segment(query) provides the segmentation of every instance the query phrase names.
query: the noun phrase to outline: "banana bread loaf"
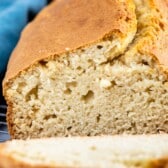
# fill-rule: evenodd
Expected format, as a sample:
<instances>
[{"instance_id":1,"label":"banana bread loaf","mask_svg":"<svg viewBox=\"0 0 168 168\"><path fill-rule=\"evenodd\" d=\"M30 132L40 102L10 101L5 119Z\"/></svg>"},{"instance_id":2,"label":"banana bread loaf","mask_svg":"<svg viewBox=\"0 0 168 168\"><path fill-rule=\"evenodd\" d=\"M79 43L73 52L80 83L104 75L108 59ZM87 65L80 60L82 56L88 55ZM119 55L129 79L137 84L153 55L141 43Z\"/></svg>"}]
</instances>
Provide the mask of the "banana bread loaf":
<instances>
[{"instance_id":1,"label":"banana bread loaf","mask_svg":"<svg viewBox=\"0 0 168 168\"><path fill-rule=\"evenodd\" d=\"M53 2L40 13L24 30L17 46L11 56L3 84L3 90L8 106L7 118L8 122L8 127L12 138L21 139L43 137L68 136L84 136L120 134L126 133L131 134L163 133L168 133L168 11L168 0L86 0L81 1L75 0L59 0Z\"/></svg>"}]
</instances>

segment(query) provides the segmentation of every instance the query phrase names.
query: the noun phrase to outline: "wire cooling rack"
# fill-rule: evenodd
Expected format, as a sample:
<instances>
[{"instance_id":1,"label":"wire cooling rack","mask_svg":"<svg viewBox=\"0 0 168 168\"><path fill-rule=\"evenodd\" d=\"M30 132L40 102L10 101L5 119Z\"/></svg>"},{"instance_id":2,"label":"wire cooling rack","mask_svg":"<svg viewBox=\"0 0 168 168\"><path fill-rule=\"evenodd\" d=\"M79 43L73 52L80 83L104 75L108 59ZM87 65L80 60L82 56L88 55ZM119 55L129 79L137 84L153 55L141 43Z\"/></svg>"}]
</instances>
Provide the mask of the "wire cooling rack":
<instances>
[{"instance_id":1,"label":"wire cooling rack","mask_svg":"<svg viewBox=\"0 0 168 168\"><path fill-rule=\"evenodd\" d=\"M0 105L0 143L5 141L9 139L10 137L8 133L6 119L6 109L7 109L6 105Z\"/></svg>"}]
</instances>

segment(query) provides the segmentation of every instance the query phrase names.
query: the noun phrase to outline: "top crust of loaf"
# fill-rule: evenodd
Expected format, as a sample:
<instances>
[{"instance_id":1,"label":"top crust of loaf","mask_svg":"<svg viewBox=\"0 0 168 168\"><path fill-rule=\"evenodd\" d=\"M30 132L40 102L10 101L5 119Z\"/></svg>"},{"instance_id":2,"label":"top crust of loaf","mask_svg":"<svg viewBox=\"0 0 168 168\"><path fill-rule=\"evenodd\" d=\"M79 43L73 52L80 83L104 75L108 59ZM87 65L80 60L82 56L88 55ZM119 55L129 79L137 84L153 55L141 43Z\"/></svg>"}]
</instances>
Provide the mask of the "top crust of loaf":
<instances>
[{"instance_id":1,"label":"top crust of loaf","mask_svg":"<svg viewBox=\"0 0 168 168\"><path fill-rule=\"evenodd\" d=\"M69 52L81 47L85 46L90 45L97 42L107 38L113 38L113 35L119 36L124 38L130 31L135 32L136 30L136 22L135 9L134 4L132 0L105 0L101 1L97 0L87 0L83 1L75 0L60 0L54 2L43 10L36 18L36 19L25 28L21 36L21 38L10 59L6 76L5 81L14 77L21 71L22 71L30 66L40 60L67 52L67 48Z\"/></svg>"},{"instance_id":2,"label":"top crust of loaf","mask_svg":"<svg viewBox=\"0 0 168 168\"><path fill-rule=\"evenodd\" d=\"M48 58L52 59L54 57L67 52L72 52L76 49L91 45L109 38L115 38L120 37L123 39L127 37L130 32L134 33L138 29L134 2L148 4L149 8L151 8L151 14L158 11L157 19L151 23L151 27L159 26L160 31L153 37L152 41L148 39L142 41L135 47L138 52L152 56L165 71L168 72L168 33L168 0L146 0L142 1L132 0L102 0L104 1L92 0L79 1L77 0L57 0L47 7L36 17L34 21L27 26L22 33L19 43L13 52L10 59L5 77L3 82L4 90L5 91L9 82L23 71L42 60ZM162 22L157 22L158 20L162 20Z\"/></svg>"},{"instance_id":3,"label":"top crust of loaf","mask_svg":"<svg viewBox=\"0 0 168 168\"><path fill-rule=\"evenodd\" d=\"M157 10L157 11L161 13L161 18L163 19L164 23L163 25L160 25L164 31L162 32L164 33L160 33L158 38L157 40L151 48L150 48L152 53L159 61L161 65L166 66L166 70L167 69L168 63L168 0L151 0L150 3L152 4L150 4L152 8Z\"/></svg>"}]
</instances>

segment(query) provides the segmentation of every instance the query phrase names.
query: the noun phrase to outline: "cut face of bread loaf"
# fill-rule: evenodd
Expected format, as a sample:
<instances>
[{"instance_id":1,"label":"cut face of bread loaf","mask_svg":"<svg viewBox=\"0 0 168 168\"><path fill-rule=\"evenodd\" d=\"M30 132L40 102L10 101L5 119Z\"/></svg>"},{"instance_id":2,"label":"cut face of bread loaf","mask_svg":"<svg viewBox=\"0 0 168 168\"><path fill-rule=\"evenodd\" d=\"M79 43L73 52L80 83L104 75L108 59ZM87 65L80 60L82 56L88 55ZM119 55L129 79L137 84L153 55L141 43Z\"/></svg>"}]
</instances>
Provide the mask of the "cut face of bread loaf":
<instances>
[{"instance_id":1,"label":"cut face of bread loaf","mask_svg":"<svg viewBox=\"0 0 168 168\"><path fill-rule=\"evenodd\" d=\"M28 137L34 138L41 137L88 135L87 136L111 134L120 134L124 133L135 134L168 132L168 41L168 5L168 1L158 0L90 0L81 1L75 0L61 0L54 2L40 13L33 22L28 25L23 32L19 42L11 57L4 82L4 95L8 104L8 126L12 138L20 138L24 139Z\"/></svg>"},{"instance_id":2,"label":"cut face of bread loaf","mask_svg":"<svg viewBox=\"0 0 168 168\"><path fill-rule=\"evenodd\" d=\"M4 144L0 144L0 167L3 168L10 167L17 168L21 168L25 167L34 168L38 167L39 168L70 167L87 168L91 167L102 168L111 168L109 167L118 168L167 168L168 164L168 135L159 135L147 136L143 135L141 136L117 136L89 137L85 137L51 138L45 139L19 140L13 140Z\"/></svg>"}]
</instances>

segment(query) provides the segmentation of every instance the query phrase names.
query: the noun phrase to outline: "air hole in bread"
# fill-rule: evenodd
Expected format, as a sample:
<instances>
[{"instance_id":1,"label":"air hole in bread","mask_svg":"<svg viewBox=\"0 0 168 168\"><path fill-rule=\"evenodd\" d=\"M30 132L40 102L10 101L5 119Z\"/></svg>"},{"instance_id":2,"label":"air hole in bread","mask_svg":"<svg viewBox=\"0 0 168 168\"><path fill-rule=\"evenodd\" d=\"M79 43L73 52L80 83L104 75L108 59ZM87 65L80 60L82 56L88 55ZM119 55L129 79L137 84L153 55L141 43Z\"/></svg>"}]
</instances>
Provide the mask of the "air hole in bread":
<instances>
[{"instance_id":1,"label":"air hole in bread","mask_svg":"<svg viewBox=\"0 0 168 168\"><path fill-rule=\"evenodd\" d=\"M76 69L80 71L82 70L82 67L80 66L79 65Z\"/></svg>"},{"instance_id":2,"label":"air hole in bread","mask_svg":"<svg viewBox=\"0 0 168 168\"><path fill-rule=\"evenodd\" d=\"M33 112L35 113L39 111L39 108L33 106L32 109Z\"/></svg>"},{"instance_id":3,"label":"air hole in bread","mask_svg":"<svg viewBox=\"0 0 168 168\"><path fill-rule=\"evenodd\" d=\"M150 93L152 90L152 88L150 87L148 87L144 90L148 93Z\"/></svg>"},{"instance_id":4,"label":"air hole in bread","mask_svg":"<svg viewBox=\"0 0 168 168\"><path fill-rule=\"evenodd\" d=\"M148 101L149 105L151 103L153 103L155 102L154 98L150 98Z\"/></svg>"},{"instance_id":5,"label":"air hole in bread","mask_svg":"<svg viewBox=\"0 0 168 168\"><path fill-rule=\"evenodd\" d=\"M113 86L117 85L115 81L113 81L115 80L111 81L112 86Z\"/></svg>"},{"instance_id":6,"label":"air hole in bread","mask_svg":"<svg viewBox=\"0 0 168 168\"><path fill-rule=\"evenodd\" d=\"M77 82L75 81L71 81L73 82L68 82L66 83L66 87L76 87L77 86Z\"/></svg>"},{"instance_id":7,"label":"air hole in bread","mask_svg":"<svg viewBox=\"0 0 168 168\"><path fill-rule=\"evenodd\" d=\"M98 114L97 118L96 116L96 122L99 123L101 116L101 114Z\"/></svg>"},{"instance_id":8,"label":"air hole in bread","mask_svg":"<svg viewBox=\"0 0 168 168\"><path fill-rule=\"evenodd\" d=\"M72 91L70 88L67 88L64 92L64 94L70 95Z\"/></svg>"},{"instance_id":9,"label":"air hole in bread","mask_svg":"<svg viewBox=\"0 0 168 168\"><path fill-rule=\"evenodd\" d=\"M97 45L97 47L98 49L102 49L104 47L100 45Z\"/></svg>"},{"instance_id":10,"label":"air hole in bread","mask_svg":"<svg viewBox=\"0 0 168 168\"><path fill-rule=\"evenodd\" d=\"M39 131L39 133L43 132L43 128L40 128Z\"/></svg>"},{"instance_id":11,"label":"air hole in bread","mask_svg":"<svg viewBox=\"0 0 168 168\"><path fill-rule=\"evenodd\" d=\"M93 67L94 70L96 70L95 61L94 63L93 59L89 59L87 60L89 64L89 67Z\"/></svg>"},{"instance_id":12,"label":"air hole in bread","mask_svg":"<svg viewBox=\"0 0 168 168\"><path fill-rule=\"evenodd\" d=\"M44 118L44 120L49 120L50 119L57 118L57 115L55 114L48 114L50 115L46 115Z\"/></svg>"},{"instance_id":13,"label":"air hole in bread","mask_svg":"<svg viewBox=\"0 0 168 168\"><path fill-rule=\"evenodd\" d=\"M144 65L149 66L149 63L145 60L143 59L141 63Z\"/></svg>"},{"instance_id":14,"label":"air hole in bread","mask_svg":"<svg viewBox=\"0 0 168 168\"><path fill-rule=\"evenodd\" d=\"M160 134L165 134L166 133L167 134L168 133L165 128L157 128L157 132Z\"/></svg>"},{"instance_id":15,"label":"air hole in bread","mask_svg":"<svg viewBox=\"0 0 168 168\"><path fill-rule=\"evenodd\" d=\"M22 88L26 86L26 83L25 82L20 82L18 85L18 87L21 91L22 89Z\"/></svg>"},{"instance_id":16,"label":"air hole in bread","mask_svg":"<svg viewBox=\"0 0 168 168\"><path fill-rule=\"evenodd\" d=\"M81 66L77 66L76 69L77 70L79 75L83 75L81 74L85 73L85 68L84 70Z\"/></svg>"},{"instance_id":17,"label":"air hole in bread","mask_svg":"<svg viewBox=\"0 0 168 168\"><path fill-rule=\"evenodd\" d=\"M72 128L72 126L70 126L66 128L68 129L66 130L70 131Z\"/></svg>"},{"instance_id":18,"label":"air hole in bread","mask_svg":"<svg viewBox=\"0 0 168 168\"><path fill-rule=\"evenodd\" d=\"M40 63L39 64L44 67L46 67L48 62L49 61L42 60L38 62Z\"/></svg>"},{"instance_id":19,"label":"air hole in bread","mask_svg":"<svg viewBox=\"0 0 168 168\"><path fill-rule=\"evenodd\" d=\"M134 122L132 122L131 125L131 127L135 128L136 127L136 123Z\"/></svg>"},{"instance_id":20,"label":"air hole in bread","mask_svg":"<svg viewBox=\"0 0 168 168\"><path fill-rule=\"evenodd\" d=\"M144 123L143 126L146 127L147 127L147 123Z\"/></svg>"},{"instance_id":21,"label":"air hole in bread","mask_svg":"<svg viewBox=\"0 0 168 168\"><path fill-rule=\"evenodd\" d=\"M163 129L168 130L168 120L164 120L166 121L163 121L163 126L162 124L163 128Z\"/></svg>"},{"instance_id":22,"label":"air hole in bread","mask_svg":"<svg viewBox=\"0 0 168 168\"><path fill-rule=\"evenodd\" d=\"M92 64L93 66L94 64L94 63L92 59L88 59L88 63Z\"/></svg>"},{"instance_id":23,"label":"air hole in bread","mask_svg":"<svg viewBox=\"0 0 168 168\"><path fill-rule=\"evenodd\" d=\"M37 86L33 88L26 94L25 99L26 101L30 101L32 98L37 99L38 99L38 86Z\"/></svg>"},{"instance_id":24,"label":"air hole in bread","mask_svg":"<svg viewBox=\"0 0 168 168\"><path fill-rule=\"evenodd\" d=\"M85 102L86 103L87 103L91 102L94 98L94 92L90 90L89 90L85 96L84 94L81 98L81 100Z\"/></svg>"}]
</instances>

